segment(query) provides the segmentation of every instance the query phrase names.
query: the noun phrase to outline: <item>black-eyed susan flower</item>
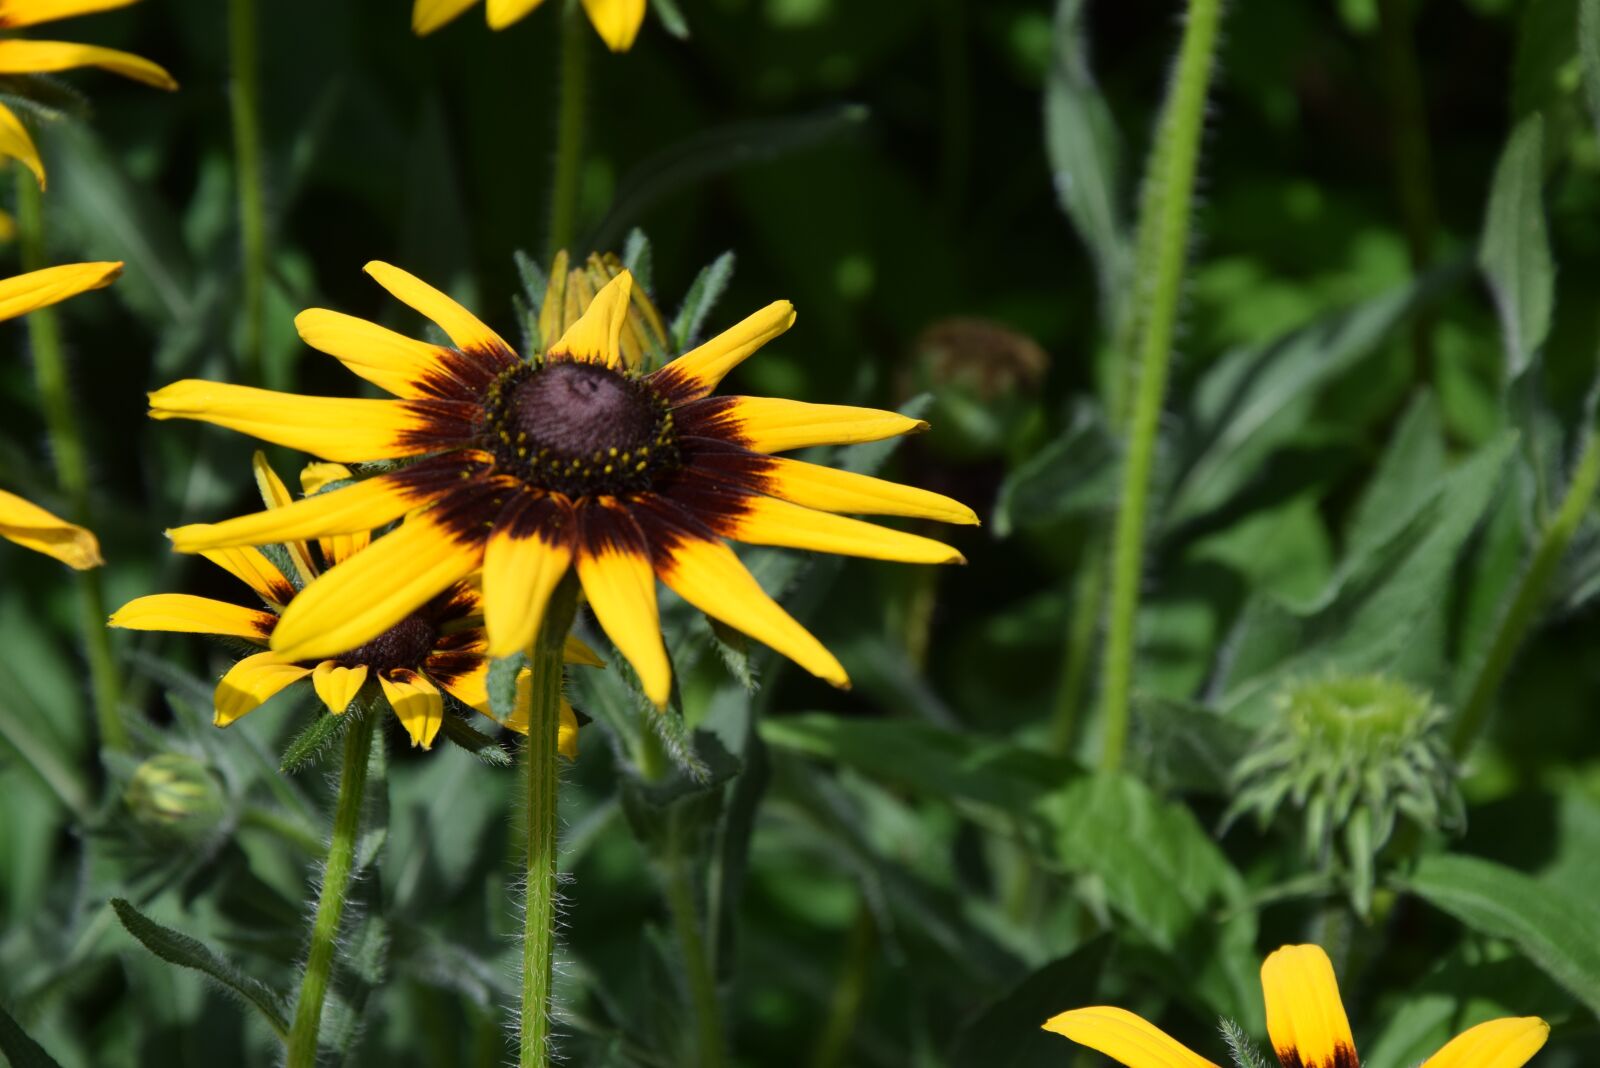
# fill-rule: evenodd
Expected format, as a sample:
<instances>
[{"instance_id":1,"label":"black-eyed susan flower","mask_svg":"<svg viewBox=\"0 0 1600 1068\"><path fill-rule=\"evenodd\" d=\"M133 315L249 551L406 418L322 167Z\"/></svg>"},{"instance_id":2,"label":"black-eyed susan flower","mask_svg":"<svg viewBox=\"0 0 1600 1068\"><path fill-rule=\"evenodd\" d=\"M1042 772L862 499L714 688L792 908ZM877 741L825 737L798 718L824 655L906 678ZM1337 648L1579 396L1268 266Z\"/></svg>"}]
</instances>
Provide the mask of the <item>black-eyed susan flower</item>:
<instances>
[{"instance_id":1,"label":"black-eyed susan flower","mask_svg":"<svg viewBox=\"0 0 1600 1068\"><path fill-rule=\"evenodd\" d=\"M647 8L647 0L582 0L583 7L595 29L610 50L617 52L627 51L632 45L644 20ZM413 32L424 36L443 26L480 0L415 0L412 17ZM491 29L500 30L518 22L542 4L544 0L486 0L486 18Z\"/></svg>"},{"instance_id":2,"label":"black-eyed susan flower","mask_svg":"<svg viewBox=\"0 0 1600 1068\"><path fill-rule=\"evenodd\" d=\"M1261 970L1269 1036L1282 1068L1358 1068L1360 1063L1331 962L1317 945L1284 946L1268 956ZM1217 1068L1213 1064L1135 1014L1112 1006L1069 1010L1050 1019L1043 1026L1131 1068ZM1526 1017L1494 1019L1466 1030L1429 1058L1421 1068L1519 1068L1530 1060L1546 1042L1550 1028L1542 1019Z\"/></svg>"},{"instance_id":3,"label":"black-eyed susan flower","mask_svg":"<svg viewBox=\"0 0 1600 1068\"><path fill-rule=\"evenodd\" d=\"M122 51L90 45L9 37L0 40L0 75L53 73L85 67L98 67L162 89L175 90L178 84L164 68L139 56ZM77 16L127 6L138 0L0 0L0 33ZM42 188L45 183L45 171L37 149L27 130L14 111L0 103L0 157L15 157L33 172Z\"/></svg>"},{"instance_id":4,"label":"black-eyed susan flower","mask_svg":"<svg viewBox=\"0 0 1600 1068\"><path fill-rule=\"evenodd\" d=\"M364 531L409 514L404 526L327 574L289 605L270 640L276 654L296 661L336 656L383 633L453 584L482 568L489 653L496 658L529 647L556 584L574 568L593 613L659 707L669 699L670 667L658 624L657 577L694 607L775 649L835 685L849 684L839 661L765 593L723 539L916 563L959 563L961 554L937 541L835 514L848 512L976 523L972 510L944 496L773 454L814 445L868 442L923 429L927 424L892 412L773 398L710 395L725 375L795 321L793 306L780 300L651 374L632 372L619 362L619 338L630 301L632 276L624 271L602 289L583 316L535 362L523 361L503 340L453 300L398 268L374 262L366 269L382 286L442 327L452 345L427 344L338 312L314 308L296 318L303 339L398 398L370 400L298 396L205 381L181 381L151 394L153 417L200 419L343 463L415 456L411 465L273 511L170 532L177 549L192 552Z\"/></svg>"},{"instance_id":5,"label":"black-eyed susan flower","mask_svg":"<svg viewBox=\"0 0 1600 1068\"><path fill-rule=\"evenodd\" d=\"M103 564L97 539L89 530L69 522L16 495L0 489L0 536L24 547L53 557L79 570ZM83 292L106 287L120 275L123 265L118 261L62 265L0 280L0 322L62 301ZM0 0L0 21L8 7Z\"/></svg>"},{"instance_id":6,"label":"black-eyed susan flower","mask_svg":"<svg viewBox=\"0 0 1600 1068\"><path fill-rule=\"evenodd\" d=\"M368 682L374 681L417 747L430 748L443 722L446 693L492 719L481 595L471 584L452 582L365 643L337 656L301 660L280 655L267 648L283 613L322 570L384 543L364 531L310 542L290 538L282 546L286 569L256 547L236 547L208 551L203 555L250 586L262 601L262 607L250 607L187 594L156 594L135 599L112 615L110 626L131 629L205 634L235 639L263 649L236 662L216 687L214 723L221 728L229 725L288 686L309 677L319 698L331 714L343 714ZM289 508L294 498L259 452L254 461L256 479L269 509ZM337 464L313 464L302 473L302 489L313 494L332 482L348 479L349 472ZM574 711L563 700L559 744L564 755L576 756L577 725ZM527 733L528 670L522 669L514 712L504 725ZM568 639L567 662L598 665L602 662L577 639Z\"/></svg>"}]
</instances>

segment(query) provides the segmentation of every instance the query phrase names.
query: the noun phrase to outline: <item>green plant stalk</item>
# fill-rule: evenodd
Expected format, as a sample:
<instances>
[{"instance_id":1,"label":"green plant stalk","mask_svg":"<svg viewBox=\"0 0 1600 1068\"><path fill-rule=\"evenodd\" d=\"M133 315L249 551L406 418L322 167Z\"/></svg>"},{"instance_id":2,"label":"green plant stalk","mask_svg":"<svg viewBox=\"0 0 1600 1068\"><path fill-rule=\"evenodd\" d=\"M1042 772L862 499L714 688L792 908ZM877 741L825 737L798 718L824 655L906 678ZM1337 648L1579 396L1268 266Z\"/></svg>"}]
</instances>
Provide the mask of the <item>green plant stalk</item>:
<instances>
[{"instance_id":1,"label":"green plant stalk","mask_svg":"<svg viewBox=\"0 0 1600 1068\"><path fill-rule=\"evenodd\" d=\"M230 101L234 139L234 157L241 245L243 336L240 357L240 376L249 384L262 384L266 279L269 272L263 185L262 143L259 102L260 92L256 0L229 0L229 36L231 79Z\"/></svg>"},{"instance_id":2,"label":"green plant stalk","mask_svg":"<svg viewBox=\"0 0 1600 1068\"><path fill-rule=\"evenodd\" d=\"M526 807L525 824L526 896L523 939L521 1019L519 1038L519 1065L523 1068L546 1068L551 1058L551 1005L557 902L559 730L565 642L576 611L577 590L575 577L569 572L552 595L531 654L531 702L525 764Z\"/></svg>"},{"instance_id":3,"label":"green plant stalk","mask_svg":"<svg viewBox=\"0 0 1600 1068\"><path fill-rule=\"evenodd\" d=\"M817 1043L811 1062L812 1068L833 1068L847 1063L846 1055L865 1002L877 943L876 928L870 907L865 900L858 900L855 914L838 979L834 986L827 1019Z\"/></svg>"},{"instance_id":4,"label":"green plant stalk","mask_svg":"<svg viewBox=\"0 0 1600 1068\"><path fill-rule=\"evenodd\" d=\"M73 406L60 325L54 308L45 307L28 314L27 321L36 383L42 404L58 483L67 500L73 522L92 528L87 452ZM128 748L128 737L120 713L121 678L106 625L105 599L99 569L76 572L79 618L90 674L91 688L101 746L120 752ZM44 229L41 193L32 174L16 166L17 233L23 270L30 271L45 268Z\"/></svg>"},{"instance_id":5,"label":"green plant stalk","mask_svg":"<svg viewBox=\"0 0 1600 1068\"><path fill-rule=\"evenodd\" d=\"M358 707L345 714L360 717L346 730L332 836L328 849L307 958L288 1043L287 1068L316 1068L319 1031L359 834L374 731L380 714L375 708Z\"/></svg>"},{"instance_id":6,"label":"green plant stalk","mask_svg":"<svg viewBox=\"0 0 1600 1068\"><path fill-rule=\"evenodd\" d=\"M1084 703L1084 685L1092 652L1096 627L1101 616L1105 574L1106 544L1103 530L1097 525L1088 535L1080 561L1063 652L1063 667L1056 695L1051 724L1050 749L1061 756L1071 756L1077 735L1079 713Z\"/></svg>"},{"instance_id":7,"label":"green plant stalk","mask_svg":"<svg viewBox=\"0 0 1600 1068\"><path fill-rule=\"evenodd\" d=\"M665 859L665 880L668 904L679 943L694 1018L695 1048L691 1063L699 1068L721 1068L726 1063L719 1007L715 983L701 930L699 911L696 905L695 883L680 803L671 811Z\"/></svg>"},{"instance_id":8,"label":"green plant stalk","mask_svg":"<svg viewBox=\"0 0 1600 1068\"><path fill-rule=\"evenodd\" d=\"M575 2L568 1L562 13L561 54L555 156L551 182L548 255L547 262L557 252L570 246L575 232L583 152L586 94L588 27Z\"/></svg>"},{"instance_id":9,"label":"green plant stalk","mask_svg":"<svg viewBox=\"0 0 1600 1068\"><path fill-rule=\"evenodd\" d=\"M1551 580L1571 540L1600 486L1600 434L1591 429L1559 510L1545 526L1534 553L1502 615L1453 730L1452 746L1457 759L1463 759L1486 725L1491 706L1519 646L1545 600Z\"/></svg>"},{"instance_id":10,"label":"green plant stalk","mask_svg":"<svg viewBox=\"0 0 1600 1068\"><path fill-rule=\"evenodd\" d=\"M1121 494L1113 530L1106 639L1102 671L1103 769L1117 769L1122 763L1128 731L1130 692L1150 478L1159 420L1165 395L1181 285L1188 248L1194 183L1221 11L1221 0L1191 0L1174 79L1153 152L1144 210L1157 212L1151 232L1149 294L1139 335L1137 377L1133 394Z\"/></svg>"}]
</instances>

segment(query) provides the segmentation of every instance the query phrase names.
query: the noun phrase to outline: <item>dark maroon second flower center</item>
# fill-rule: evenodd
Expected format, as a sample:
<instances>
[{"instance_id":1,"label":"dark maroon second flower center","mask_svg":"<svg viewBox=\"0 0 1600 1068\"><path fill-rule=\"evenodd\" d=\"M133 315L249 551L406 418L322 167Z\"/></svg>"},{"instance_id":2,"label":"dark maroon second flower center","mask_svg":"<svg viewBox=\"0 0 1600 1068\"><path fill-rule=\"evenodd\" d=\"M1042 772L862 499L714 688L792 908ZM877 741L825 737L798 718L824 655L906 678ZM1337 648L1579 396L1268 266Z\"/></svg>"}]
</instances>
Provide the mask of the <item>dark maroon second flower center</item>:
<instances>
[{"instance_id":1,"label":"dark maroon second flower center","mask_svg":"<svg viewBox=\"0 0 1600 1068\"><path fill-rule=\"evenodd\" d=\"M349 667L365 665L374 671L385 671L396 668L418 669L433 651L438 638L437 628L431 620L420 614L413 614L365 644L338 657L339 664Z\"/></svg>"}]
</instances>

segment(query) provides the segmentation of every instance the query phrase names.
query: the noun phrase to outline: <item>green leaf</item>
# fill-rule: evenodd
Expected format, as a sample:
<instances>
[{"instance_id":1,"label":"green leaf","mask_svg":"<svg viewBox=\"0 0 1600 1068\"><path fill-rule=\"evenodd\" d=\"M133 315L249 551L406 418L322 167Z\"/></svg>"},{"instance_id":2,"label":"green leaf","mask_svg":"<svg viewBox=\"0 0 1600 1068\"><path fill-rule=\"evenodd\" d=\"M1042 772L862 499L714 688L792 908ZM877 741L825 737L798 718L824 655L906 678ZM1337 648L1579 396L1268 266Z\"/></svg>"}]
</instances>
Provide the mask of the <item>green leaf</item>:
<instances>
[{"instance_id":1,"label":"green leaf","mask_svg":"<svg viewBox=\"0 0 1600 1068\"><path fill-rule=\"evenodd\" d=\"M1075 515L1106 514L1114 507L1119 482L1120 462L1117 446L1099 413L1089 405L1079 406L1063 433L1010 472L1001 486L993 520L996 536L1007 537L1013 530L1057 522Z\"/></svg>"},{"instance_id":2,"label":"green leaf","mask_svg":"<svg viewBox=\"0 0 1600 1068\"><path fill-rule=\"evenodd\" d=\"M62 1068L59 1064L40 1046L29 1037L4 1007L0 1005L0 1051L14 1068Z\"/></svg>"},{"instance_id":3,"label":"green leaf","mask_svg":"<svg viewBox=\"0 0 1600 1068\"><path fill-rule=\"evenodd\" d=\"M279 768L281 774L292 775L307 767L320 763L340 738L350 721L350 713L336 716L321 710L294 738L283 752Z\"/></svg>"},{"instance_id":4,"label":"green leaf","mask_svg":"<svg viewBox=\"0 0 1600 1068\"><path fill-rule=\"evenodd\" d=\"M475 729L459 716L446 714L441 723L441 733L447 740L469 752L484 764L494 767L510 767L512 760L497 740Z\"/></svg>"},{"instance_id":5,"label":"green leaf","mask_svg":"<svg viewBox=\"0 0 1600 1068\"><path fill-rule=\"evenodd\" d=\"M488 671L486 683L491 709L497 719L503 722L511 718L515 711L516 699L516 681L519 674L530 663L526 652L518 652L508 657L492 660Z\"/></svg>"},{"instance_id":6,"label":"green leaf","mask_svg":"<svg viewBox=\"0 0 1600 1068\"><path fill-rule=\"evenodd\" d=\"M1579 0L1579 12L1578 44L1583 86L1591 118L1598 132L1600 132L1600 0Z\"/></svg>"},{"instance_id":7,"label":"green leaf","mask_svg":"<svg viewBox=\"0 0 1600 1068\"><path fill-rule=\"evenodd\" d=\"M1062 1037L1042 1030L1041 1024L1058 1013L1099 1002L1100 979L1109 954L1110 940L1102 937L1042 966L990 1002L957 1033L950 1062L956 1068L1060 1068L1071 1061L1063 1052L1071 1048Z\"/></svg>"},{"instance_id":8,"label":"green leaf","mask_svg":"<svg viewBox=\"0 0 1600 1068\"><path fill-rule=\"evenodd\" d=\"M1518 123L1506 145L1495 172L1477 262L1486 279L1501 322L1508 381L1520 376L1537 354L1549 332L1553 313L1555 268L1550 249L1542 201L1543 169L1543 117L1534 113Z\"/></svg>"},{"instance_id":9,"label":"green leaf","mask_svg":"<svg viewBox=\"0 0 1600 1068\"><path fill-rule=\"evenodd\" d=\"M736 262L735 253L727 250L700 271L690 288L670 328L670 334L675 352L680 353L688 349L692 341L698 338L705 320L724 292L732 277Z\"/></svg>"},{"instance_id":10,"label":"green leaf","mask_svg":"<svg viewBox=\"0 0 1600 1068\"><path fill-rule=\"evenodd\" d=\"M689 26L678 5L677 0L650 0L651 8L668 34L680 40L687 40L690 36Z\"/></svg>"},{"instance_id":11,"label":"green leaf","mask_svg":"<svg viewBox=\"0 0 1600 1068\"><path fill-rule=\"evenodd\" d=\"M637 284L647 292L654 291L654 255L651 243L644 231L636 227L628 233L621 256L622 263L634 276Z\"/></svg>"},{"instance_id":12,"label":"green leaf","mask_svg":"<svg viewBox=\"0 0 1600 1068\"><path fill-rule=\"evenodd\" d=\"M1511 941L1542 970L1594 1012L1600 1015L1600 907L1591 893L1579 895L1553 887L1505 866L1477 858L1445 855L1425 858L1403 886L1482 934Z\"/></svg>"},{"instance_id":13,"label":"green leaf","mask_svg":"<svg viewBox=\"0 0 1600 1068\"><path fill-rule=\"evenodd\" d=\"M239 971L232 963L217 955L196 939L161 925L145 916L126 899L114 898L110 902L119 920L132 936L158 957L173 964L198 971L258 1010L279 1037L287 1039L289 1004L284 997L261 982Z\"/></svg>"}]
</instances>

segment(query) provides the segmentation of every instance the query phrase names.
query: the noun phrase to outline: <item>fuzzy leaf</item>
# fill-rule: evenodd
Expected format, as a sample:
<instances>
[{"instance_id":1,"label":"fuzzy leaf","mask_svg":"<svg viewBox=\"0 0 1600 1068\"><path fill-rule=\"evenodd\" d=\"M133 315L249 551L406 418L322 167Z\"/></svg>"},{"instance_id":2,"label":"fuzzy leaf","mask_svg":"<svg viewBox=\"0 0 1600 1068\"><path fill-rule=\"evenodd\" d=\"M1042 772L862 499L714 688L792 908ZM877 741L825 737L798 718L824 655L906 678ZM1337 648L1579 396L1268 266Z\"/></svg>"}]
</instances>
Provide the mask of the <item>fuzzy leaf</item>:
<instances>
[{"instance_id":1,"label":"fuzzy leaf","mask_svg":"<svg viewBox=\"0 0 1600 1068\"><path fill-rule=\"evenodd\" d=\"M447 740L471 753L484 764L494 767L510 767L512 760L497 740L477 730L457 715L446 715L442 720L441 733Z\"/></svg>"},{"instance_id":2,"label":"fuzzy leaf","mask_svg":"<svg viewBox=\"0 0 1600 1068\"><path fill-rule=\"evenodd\" d=\"M0 1005L0 1051L13 1068L62 1068L40 1045L26 1034L12 1016Z\"/></svg>"},{"instance_id":3,"label":"fuzzy leaf","mask_svg":"<svg viewBox=\"0 0 1600 1068\"><path fill-rule=\"evenodd\" d=\"M1552 258L1542 202L1544 125L1542 116L1534 113L1517 124L1502 154L1494 176L1478 257L1479 265L1485 276L1501 322L1508 381L1518 378L1536 356L1550 330L1553 310L1555 265Z\"/></svg>"},{"instance_id":4,"label":"fuzzy leaf","mask_svg":"<svg viewBox=\"0 0 1600 1068\"><path fill-rule=\"evenodd\" d=\"M530 663L527 654L520 651L510 656L492 661L487 674L487 688L491 709L497 719L503 722L511 718L515 710L516 696L516 681L520 671Z\"/></svg>"},{"instance_id":5,"label":"fuzzy leaf","mask_svg":"<svg viewBox=\"0 0 1600 1068\"><path fill-rule=\"evenodd\" d=\"M723 253L701 270L692 284L670 328L670 334L675 354L685 352L698 337L706 319L726 289L731 280L736 263L736 256L731 250Z\"/></svg>"},{"instance_id":6,"label":"fuzzy leaf","mask_svg":"<svg viewBox=\"0 0 1600 1068\"><path fill-rule=\"evenodd\" d=\"M284 751L278 768L282 774L293 775L306 767L319 763L343 734L355 709L340 716L324 712L315 716L313 720L297 734Z\"/></svg>"}]
</instances>

